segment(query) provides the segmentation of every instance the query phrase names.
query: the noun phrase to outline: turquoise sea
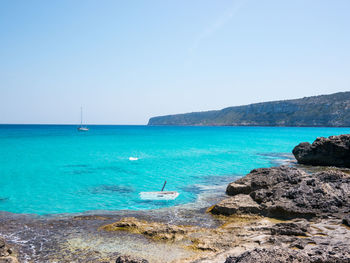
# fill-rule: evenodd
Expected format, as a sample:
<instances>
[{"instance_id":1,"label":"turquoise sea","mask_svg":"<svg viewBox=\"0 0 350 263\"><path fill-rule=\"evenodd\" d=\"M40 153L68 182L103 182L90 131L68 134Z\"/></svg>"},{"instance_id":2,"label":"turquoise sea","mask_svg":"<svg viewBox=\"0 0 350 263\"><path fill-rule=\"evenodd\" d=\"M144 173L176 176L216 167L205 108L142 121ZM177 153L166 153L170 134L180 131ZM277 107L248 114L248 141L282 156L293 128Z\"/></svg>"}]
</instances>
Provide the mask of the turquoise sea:
<instances>
[{"instance_id":1,"label":"turquoise sea","mask_svg":"<svg viewBox=\"0 0 350 263\"><path fill-rule=\"evenodd\" d=\"M275 165L286 159L291 158L291 152L294 146L303 141L312 142L316 137L350 133L350 128L300 128L278 127L163 127L141 126L90 126L88 132L78 132L75 125L0 125L0 210L18 213L49 214L86 212L91 210L152 209L183 204L195 201L199 194L227 183L257 167L267 167ZM166 190L176 190L181 194L175 201L148 201L139 199L139 191L160 191L164 181L167 180ZM139 158L131 162L130 157Z\"/></svg>"}]
</instances>

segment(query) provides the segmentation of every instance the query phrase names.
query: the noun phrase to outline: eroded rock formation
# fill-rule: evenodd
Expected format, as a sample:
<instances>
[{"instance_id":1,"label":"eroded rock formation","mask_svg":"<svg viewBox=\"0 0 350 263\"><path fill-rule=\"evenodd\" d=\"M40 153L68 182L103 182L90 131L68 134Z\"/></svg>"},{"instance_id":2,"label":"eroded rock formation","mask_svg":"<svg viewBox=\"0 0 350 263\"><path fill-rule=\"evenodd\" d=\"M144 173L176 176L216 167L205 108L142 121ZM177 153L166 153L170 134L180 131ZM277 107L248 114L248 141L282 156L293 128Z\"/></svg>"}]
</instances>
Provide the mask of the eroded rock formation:
<instances>
[{"instance_id":1,"label":"eroded rock formation","mask_svg":"<svg viewBox=\"0 0 350 263\"><path fill-rule=\"evenodd\" d=\"M116 263L150 263L147 260L140 258L132 256L126 255L122 255L117 258Z\"/></svg>"},{"instance_id":2,"label":"eroded rock formation","mask_svg":"<svg viewBox=\"0 0 350 263\"><path fill-rule=\"evenodd\" d=\"M325 166L329 166L350 167L350 134L344 134L346 135L333 136L327 137L329 138L321 137L317 138L312 144L305 142L299 144L293 149L293 153L295 157L300 164L315 165Z\"/></svg>"},{"instance_id":3,"label":"eroded rock formation","mask_svg":"<svg viewBox=\"0 0 350 263\"><path fill-rule=\"evenodd\" d=\"M248 175L227 186L227 194L232 196L216 204L211 211L214 214L230 215L239 213L242 214L254 214L282 219L303 218L308 218L334 216L342 217L342 215L350 211L350 175L338 170L325 170L317 173L309 174L299 169L285 166L280 167L264 168L252 170Z\"/></svg>"}]
</instances>

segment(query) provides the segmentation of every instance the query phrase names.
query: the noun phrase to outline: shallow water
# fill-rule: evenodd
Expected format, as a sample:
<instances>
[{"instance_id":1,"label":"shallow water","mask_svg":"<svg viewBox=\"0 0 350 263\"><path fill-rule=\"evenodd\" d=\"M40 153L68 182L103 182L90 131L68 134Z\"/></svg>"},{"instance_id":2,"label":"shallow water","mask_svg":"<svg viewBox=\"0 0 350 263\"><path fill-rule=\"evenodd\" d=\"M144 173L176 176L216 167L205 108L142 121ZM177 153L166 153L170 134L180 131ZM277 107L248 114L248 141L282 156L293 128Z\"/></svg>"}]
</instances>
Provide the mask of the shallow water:
<instances>
[{"instance_id":1,"label":"shallow water","mask_svg":"<svg viewBox=\"0 0 350 263\"><path fill-rule=\"evenodd\" d=\"M90 132L79 133L75 126L61 125L0 125L0 210L18 213L53 214L60 213L75 213L93 210L152 209L184 204L195 201L199 194L215 189L215 187L224 185L254 168L271 166L283 160L288 159L294 146L302 141L312 142L316 137L342 134L350 132L349 128L296 128L274 127L159 127L137 126L90 126ZM178 191L180 195L175 201L147 201L139 199L139 191L159 191L165 180L169 181L165 189ZM130 160L130 157L139 158Z\"/></svg>"}]
</instances>

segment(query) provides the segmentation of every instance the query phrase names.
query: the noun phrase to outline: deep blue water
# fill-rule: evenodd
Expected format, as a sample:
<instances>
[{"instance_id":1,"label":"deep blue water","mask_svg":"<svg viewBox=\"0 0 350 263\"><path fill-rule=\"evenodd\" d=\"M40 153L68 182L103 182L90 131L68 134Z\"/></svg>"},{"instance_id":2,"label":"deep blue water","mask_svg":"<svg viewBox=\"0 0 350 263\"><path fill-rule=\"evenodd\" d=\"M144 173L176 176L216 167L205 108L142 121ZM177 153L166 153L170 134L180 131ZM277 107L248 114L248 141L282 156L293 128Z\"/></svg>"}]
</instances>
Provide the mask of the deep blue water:
<instances>
[{"instance_id":1,"label":"deep blue water","mask_svg":"<svg viewBox=\"0 0 350 263\"><path fill-rule=\"evenodd\" d=\"M18 213L31 213L42 214L82 212L92 210L149 209L177 205L195 201L199 193L204 192L214 186L226 184L234 179L247 173L254 168L272 166L286 155L291 153L294 146L303 141L312 142L316 137L350 133L350 128L299 128L277 127L160 127L138 126L90 126L90 131L85 133L78 132L76 126L60 125L0 125L0 210ZM164 180L169 181L165 189L180 191L180 196L175 201L144 201L139 198L139 192L144 191L160 190ZM128 157L138 157L137 161L130 161Z\"/></svg>"}]
</instances>

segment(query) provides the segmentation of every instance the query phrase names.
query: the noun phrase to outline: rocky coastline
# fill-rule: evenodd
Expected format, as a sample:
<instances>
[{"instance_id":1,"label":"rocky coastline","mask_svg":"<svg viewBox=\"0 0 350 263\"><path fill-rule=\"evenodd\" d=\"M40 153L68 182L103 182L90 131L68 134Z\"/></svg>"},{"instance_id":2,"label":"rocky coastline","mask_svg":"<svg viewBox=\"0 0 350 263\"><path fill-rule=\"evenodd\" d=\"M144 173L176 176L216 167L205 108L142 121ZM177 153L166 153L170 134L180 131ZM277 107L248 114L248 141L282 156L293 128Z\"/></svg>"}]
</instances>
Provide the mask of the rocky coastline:
<instances>
[{"instance_id":1,"label":"rocky coastline","mask_svg":"<svg viewBox=\"0 0 350 263\"><path fill-rule=\"evenodd\" d=\"M275 262L316 262L320 263L333 262L350 262L350 179L349 158L350 134L325 138L317 138L313 144L302 143L295 147L293 153L300 165L254 169L247 175L229 184L226 189L226 196L206 209L167 212L153 216L149 213L139 213L127 211L116 215L90 215L40 220L28 217L18 218L5 215L0 218L0 262L115 262L122 263L173 262L213 262L230 263ZM22 241L15 244L9 240L13 232L27 231L32 228L32 232L24 232L35 239L45 239L40 246L34 246L30 260L20 255L24 248L30 249L30 244ZM183 213L187 219L182 221L169 220L179 214ZM136 245L127 250L123 250L126 240ZM26 227L17 229L20 224Z\"/></svg>"}]
</instances>

